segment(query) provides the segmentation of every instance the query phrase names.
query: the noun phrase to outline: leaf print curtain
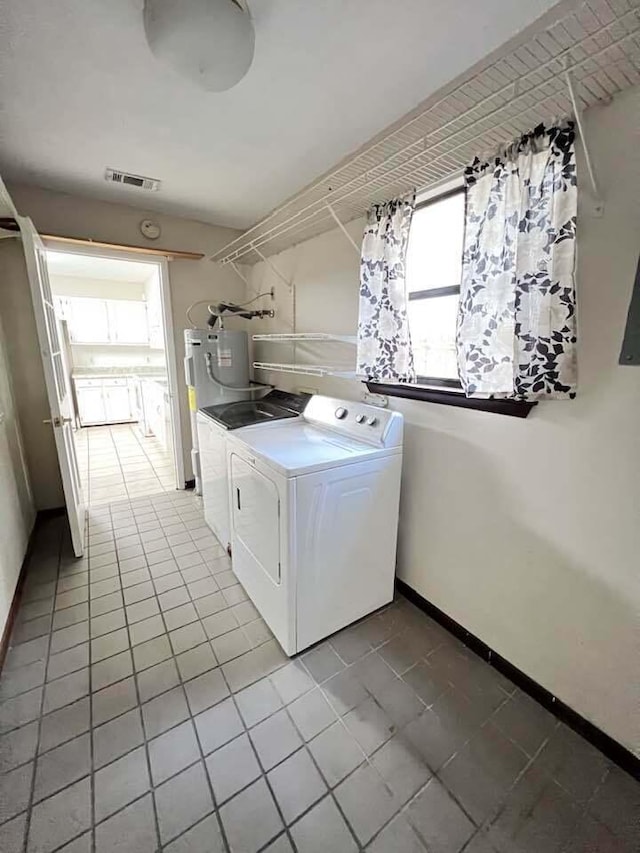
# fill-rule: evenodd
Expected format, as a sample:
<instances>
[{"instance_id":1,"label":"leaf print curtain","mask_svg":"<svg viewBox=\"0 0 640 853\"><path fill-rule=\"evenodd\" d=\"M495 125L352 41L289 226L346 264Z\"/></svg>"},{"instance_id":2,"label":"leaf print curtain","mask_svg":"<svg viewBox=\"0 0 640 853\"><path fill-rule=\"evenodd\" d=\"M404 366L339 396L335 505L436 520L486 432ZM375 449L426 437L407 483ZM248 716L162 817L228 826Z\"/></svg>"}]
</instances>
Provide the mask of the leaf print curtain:
<instances>
[{"instance_id":1,"label":"leaf print curtain","mask_svg":"<svg viewBox=\"0 0 640 853\"><path fill-rule=\"evenodd\" d=\"M534 400L575 396L577 377L576 352L576 300L574 279L577 191L573 122L547 129L541 125L487 162L476 160L465 171L467 200L461 295L457 333L458 366L461 383L467 396Z\"/></svg>"},{"instance_id":2,"label":"leaf print curtain","mask_svg":"<svg viewBox=\"0 0 640 853\"><path fill-rule=\"evenodd\" d=\"M405 281L405 259L415 199L413 195L374 206L369 211L363 238L360 271L360 290L357 359L357 373L369 379L384 382L415 382L415 372L407 312L407 299Z\"/></svg>"}]
</instances>

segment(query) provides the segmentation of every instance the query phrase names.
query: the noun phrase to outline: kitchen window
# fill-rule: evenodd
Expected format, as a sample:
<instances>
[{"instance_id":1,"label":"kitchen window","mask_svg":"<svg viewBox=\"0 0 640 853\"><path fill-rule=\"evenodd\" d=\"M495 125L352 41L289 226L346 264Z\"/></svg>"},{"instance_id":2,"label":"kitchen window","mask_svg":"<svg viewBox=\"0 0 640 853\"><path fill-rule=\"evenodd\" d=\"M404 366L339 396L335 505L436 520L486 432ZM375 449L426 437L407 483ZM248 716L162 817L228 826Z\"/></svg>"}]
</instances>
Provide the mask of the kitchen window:
<instances>
[{"instance_id":1,"label":"kitchen window","mask_svg":"<svg viewBox=\"0 0 640 853\"><path fill-rule=\"evenodd\" d=\"M456 348L456 333L461 284L465 218L465 190L459 187L417 204L412 218L406 260L406 282L408 298L408 313L417 383L392 385L368 381L368 389L376 393L525 417L534 404L501 399L466 398L458 378Z\"/></svg>"}]
</instances>

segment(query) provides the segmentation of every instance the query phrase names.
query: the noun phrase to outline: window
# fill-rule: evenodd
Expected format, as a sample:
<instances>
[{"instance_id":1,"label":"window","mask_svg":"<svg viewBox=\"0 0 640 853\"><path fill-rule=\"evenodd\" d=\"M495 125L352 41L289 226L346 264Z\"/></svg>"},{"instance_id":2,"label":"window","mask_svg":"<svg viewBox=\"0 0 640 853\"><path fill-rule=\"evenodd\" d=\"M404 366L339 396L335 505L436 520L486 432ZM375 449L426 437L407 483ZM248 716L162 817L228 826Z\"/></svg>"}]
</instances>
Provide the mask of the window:
<instances>
[{"instance_id":1,"label":"window","mask_svg":"<svg viewBox=\"0 0 640 853\"><path fill-rule=\"evenodd\" d=\"M418 205L413 216L409 238L406 263L409 320L418 384L460 388L457 369L455 338L461 279L465 208L464 190L459 189Z\"/></svg>"},{"instance_id":2,"label":"window","mask_svg":"<svg viewBox=\"0 0 640 853\"><path fill-rule=\"evenodd\" d=\"M418 204L413 215L406 257L406 278L409 320L417 379L415 384L392 385L373 382L367 382L368 389L375 393L475 409L524 418L535 404L501 399L475 399L465 397L458 378L455 340L461 285L465 214L465 191L460 188Z\"/></svg>"}]
</instances>

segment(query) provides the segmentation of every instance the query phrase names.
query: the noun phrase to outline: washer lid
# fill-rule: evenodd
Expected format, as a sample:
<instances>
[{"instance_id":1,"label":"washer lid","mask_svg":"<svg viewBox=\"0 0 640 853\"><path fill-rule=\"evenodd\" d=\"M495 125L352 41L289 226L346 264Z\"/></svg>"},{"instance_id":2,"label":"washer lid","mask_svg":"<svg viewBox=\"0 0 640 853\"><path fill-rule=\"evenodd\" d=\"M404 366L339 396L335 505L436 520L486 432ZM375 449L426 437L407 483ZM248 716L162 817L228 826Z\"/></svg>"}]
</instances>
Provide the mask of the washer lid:
<instances>
[{"instance_id":1,"label":"washer lid","mask_svg":"<svg viewBox=\"0 0 640 853\"><path fill-rule=\"evenodd\" d=\"M332 431L315 427L300 419L289 423L283 422L273 429L256 427L241 436L236 436L234 440L277 470L285 476L290 477L336 467L342 465L400 452L400 448L387 449L364 443Z\"/></svg>"}]
</instances>

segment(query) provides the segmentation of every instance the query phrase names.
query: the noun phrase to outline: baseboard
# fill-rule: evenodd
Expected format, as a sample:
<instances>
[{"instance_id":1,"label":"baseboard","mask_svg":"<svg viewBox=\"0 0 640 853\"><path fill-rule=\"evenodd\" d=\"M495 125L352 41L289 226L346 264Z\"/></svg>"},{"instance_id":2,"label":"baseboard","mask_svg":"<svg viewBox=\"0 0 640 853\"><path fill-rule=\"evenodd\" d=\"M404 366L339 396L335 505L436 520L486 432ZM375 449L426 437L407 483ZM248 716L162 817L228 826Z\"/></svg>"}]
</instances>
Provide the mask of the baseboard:
<instances>
[{"instance_id":1,"label":"baseboard","mask_svg":"<svg viewBox=\"0 0 640 853\"><path fill-rule=\"evenodd\" d=\"M531 678L477 637L401 580L397 579L396 586L405 597L465 644L470 649L509 679L564 723L583 737L612 761L635 778L640 780L640 759L629 750L600 729Z\"/></svg>"},{"instance_id":2,"label":"baseboard","mask_svg":"<svg viewBox=\"0 0 640 853\"><path fill-rule=\"evenodd\" d=\"M195 489L195 479L196 478L185 481L185 490L190 490Z\"/></svg>"},{"instance_id":3,"label":"baseboard","mask_svg":"<svg viewBox=\"0 0 640 853\"><path fill-rule=\"evenodd\" d=\"M32 554L37 532L39 528L45 520L63 515L67 512L64 507L57 507L38 511L30 534L14 591L6 622L0 640L0 674L3 667L22 594L28 564Z\"/></svg>"}]
</instances>

